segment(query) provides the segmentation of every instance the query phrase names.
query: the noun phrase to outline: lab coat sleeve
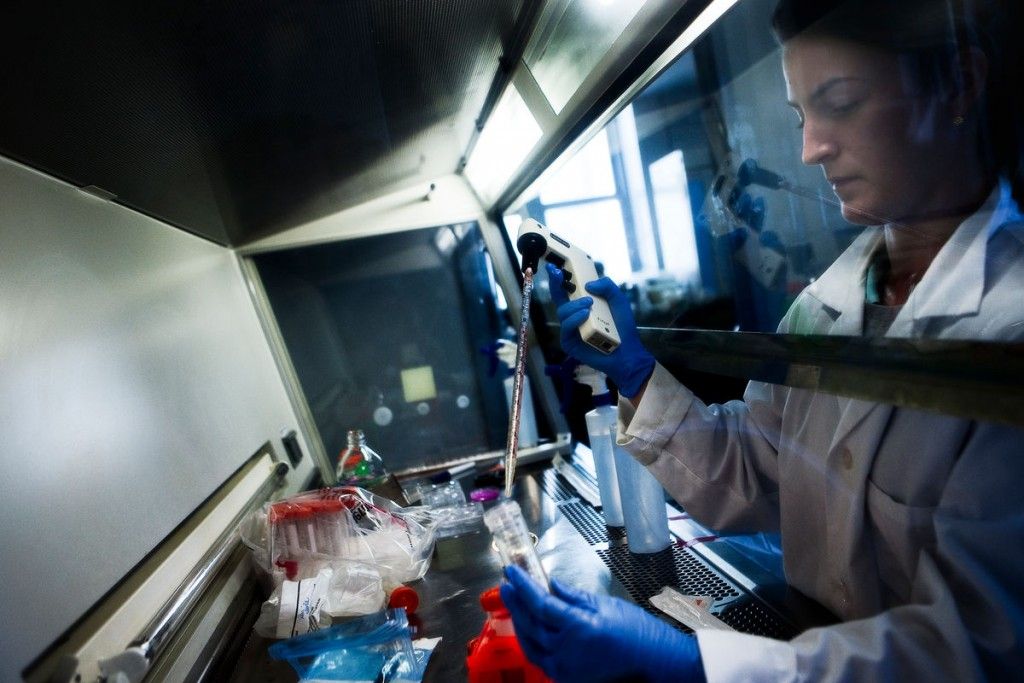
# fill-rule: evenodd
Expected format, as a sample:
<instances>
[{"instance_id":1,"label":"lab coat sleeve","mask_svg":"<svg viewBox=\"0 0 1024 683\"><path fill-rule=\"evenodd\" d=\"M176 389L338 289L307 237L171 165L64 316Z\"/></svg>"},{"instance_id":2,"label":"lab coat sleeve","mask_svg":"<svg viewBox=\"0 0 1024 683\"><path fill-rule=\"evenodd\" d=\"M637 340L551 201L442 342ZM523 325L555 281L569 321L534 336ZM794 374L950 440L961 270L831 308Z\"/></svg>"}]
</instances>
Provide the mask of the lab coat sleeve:
<instances>
[{"instance_id":1,"label":"lab coat sleeve","mask_svg":"<svg viewBox=\"0 0 1024 683\"><path fill-rule=\"evenodd\" d=\"M656 366L639 405L635 410L628 401L620 400L618 442L650 470L674 499L703 524L724 531L777 531L779 523L777 473L777 459L782 398L776 393L783 388L758 382L749 383L743 401L732 401L719 405L705 405L660 365Z\"/></svg>"},{"instance_id":2,"label":"lab coat sleeve","mask_svg":"<svg viewBox=\"0 0 1024 683\"><path fill-rule=\"evenodd\" d=\"M979 426L961 454L933 516L936 544L919 555L910 602L867 618L807 631L788 643L734 632L697 631L708 681L816 681L905 680L952 681L1013 680L1024 670L1024 580L1024 543L1024 507L1019 490L1024 473L1024 459L1014 444L1020 442L1020 430L992 425ZM893 509L893 514L915 514L922 511Z\"/></svg>"}]
</instances>

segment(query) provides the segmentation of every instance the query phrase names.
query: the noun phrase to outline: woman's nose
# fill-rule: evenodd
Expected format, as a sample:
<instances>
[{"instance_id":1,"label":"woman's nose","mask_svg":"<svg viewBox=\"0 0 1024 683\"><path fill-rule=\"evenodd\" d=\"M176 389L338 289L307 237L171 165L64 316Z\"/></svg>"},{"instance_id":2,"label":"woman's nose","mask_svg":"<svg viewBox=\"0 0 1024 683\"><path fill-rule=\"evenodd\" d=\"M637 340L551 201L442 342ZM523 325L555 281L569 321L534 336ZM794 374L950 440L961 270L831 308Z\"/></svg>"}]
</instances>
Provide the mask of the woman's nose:
<instances>
[{"instance_id":1,"label":"woman's nose","mask_svg":"<svg viewBox=\"0 0 1024 683\"><path fill-rule=\"evenodd\" d=\"M810 121L805 121L803 129L802 162L807 165L819 165L832 158L838 153L838 145L827 132L826 128L820 125L814 124Z\"/></svg>"}]
</instances>

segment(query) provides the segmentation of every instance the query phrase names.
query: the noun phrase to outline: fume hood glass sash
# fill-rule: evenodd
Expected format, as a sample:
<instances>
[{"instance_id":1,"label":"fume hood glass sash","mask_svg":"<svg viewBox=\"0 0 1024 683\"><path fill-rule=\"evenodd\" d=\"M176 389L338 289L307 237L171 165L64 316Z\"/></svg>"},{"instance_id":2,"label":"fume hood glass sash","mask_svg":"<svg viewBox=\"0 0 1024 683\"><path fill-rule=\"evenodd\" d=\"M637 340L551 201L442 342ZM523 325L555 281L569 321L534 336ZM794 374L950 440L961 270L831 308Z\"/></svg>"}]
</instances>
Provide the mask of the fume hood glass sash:
<instances>
[{"instance_id":1,"label":"fume hood glass sash","mask_svg":"<svg viewBox=\"0 0 1024 683\"><path fill-rule=\"evenodd\" d=\"M633 20L648 0L554 0L547 3L538 22L538 26L526 48L523 61L534 77L556 113L560 113L565 106Z\"/></svg>"}]
</instances>

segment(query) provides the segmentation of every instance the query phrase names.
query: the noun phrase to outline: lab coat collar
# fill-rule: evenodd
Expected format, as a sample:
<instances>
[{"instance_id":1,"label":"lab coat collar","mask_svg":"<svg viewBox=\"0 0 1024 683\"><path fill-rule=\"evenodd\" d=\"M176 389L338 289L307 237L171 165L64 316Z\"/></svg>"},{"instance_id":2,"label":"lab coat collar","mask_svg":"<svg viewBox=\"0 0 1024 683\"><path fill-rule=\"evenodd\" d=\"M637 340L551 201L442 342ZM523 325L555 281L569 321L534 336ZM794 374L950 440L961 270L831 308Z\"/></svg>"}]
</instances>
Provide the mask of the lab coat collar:
<instances>
[{"instance_id":1,"label":"lab coat collar","mask_svg":"<svg viewBox=\"0 0 1024 683\"><path fill-rule=\"evenodd\" d=\"M987 243L991 236L1002 226L1020 218L1008 183L1000 182L981 208L965 220L941 249L908 299L905 309L894 323L896 327L908 312L914 321L937 317L958 317L978 314L984 292ZM905 336L897 333L892 336Z\"/></svg>"},{"instance_id":2,"label":"lab coat collar","mask_svg":"<svg viewBox=\"0 0 1024 683\"><path fill-rule=\"evenodd\" d=\"M1005 224L1022 220L1022 215L1012 197L1009 183L1001 180L982 207L962 223L939 252L892 325L887 336L902 337L911 336L927 318L973 315L978 312L984 292L987 240ZM836 261L826 274L808 287L807 292L831 310L835 319L830 334L858 336L862 333L865 277L873 254L883 241L883 230L869 228L862 233Z\"/></svg>"},{"instance_id":3,"label":"lab coat collar","mask_svg":"<svg viewBox=\"0 0 1024 683\"><path fill-rule=\"evenodd\" d=\"M883 231L877 228L867 228L851 244L822 276L806 288L805 293L817 300L826 308L833 319L833 324L827 333L837 335L856 336L861 335L863 324L863 307L865 279L872 255L883 241Z\"/></svg>"}]
</instances>

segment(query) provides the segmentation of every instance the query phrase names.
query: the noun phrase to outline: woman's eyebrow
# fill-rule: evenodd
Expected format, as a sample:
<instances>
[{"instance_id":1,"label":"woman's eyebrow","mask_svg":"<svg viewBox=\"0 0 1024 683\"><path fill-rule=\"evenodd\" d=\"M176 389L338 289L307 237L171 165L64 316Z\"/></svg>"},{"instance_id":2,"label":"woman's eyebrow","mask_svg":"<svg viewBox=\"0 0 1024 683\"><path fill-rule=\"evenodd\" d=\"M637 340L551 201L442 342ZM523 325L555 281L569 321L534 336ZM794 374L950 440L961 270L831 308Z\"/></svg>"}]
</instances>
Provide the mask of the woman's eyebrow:
<instances>
[{"instance_id":1,"label":"woman's eyebrow","mask_svg":"<svg viewBox=\"0 0 1024 683\"><path fill-rule=\"evenodd\" d=\"M817 87L812 93L808 99L809 103L819 100L825 96L831 88L842 83L854 81L864 82L864 79L850 76L841 76L837 77L833 77ZM799 105L795 102L791 100L786 101L791 107L799 109Z\"/></svg>"}]
</instances>

